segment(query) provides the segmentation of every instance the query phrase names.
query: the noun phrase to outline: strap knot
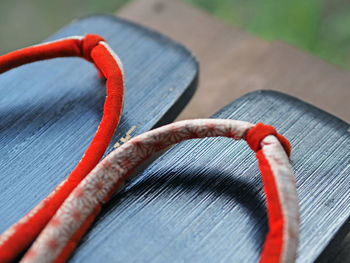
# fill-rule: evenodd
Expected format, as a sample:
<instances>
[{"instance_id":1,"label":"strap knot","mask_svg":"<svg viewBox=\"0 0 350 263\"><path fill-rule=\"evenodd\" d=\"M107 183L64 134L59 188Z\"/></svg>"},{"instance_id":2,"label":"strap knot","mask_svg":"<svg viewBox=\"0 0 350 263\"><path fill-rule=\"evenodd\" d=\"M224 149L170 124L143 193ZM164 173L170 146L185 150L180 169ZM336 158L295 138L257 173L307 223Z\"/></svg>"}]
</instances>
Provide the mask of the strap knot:
<instances>
[{"instance_id":1,"label":"strap knot","mask_svg":"<svg viewBox=\"0 0 350 263\"><path fill-rule=\"evenodd\" d=\"M266 136L270 135L274 135L279 141L283 147L288 157L290 157L291 151L291 146L289 142L285 137L278 133L277 133L276 129L272 126L263 124L264 123L258 123L246 133L246 140L251 149L255 152L259 151L261 148L261 142Z\"/></svg>"},{"instance_id":2,"label":"strap knot","mask_svg":"<svg viewBox=\"0 0 350 263\"><path fill-rule=\"evenodd\" d=\"M93 62L91 55L91 53L94 47L96 47L99 43L101 41L105 41L105 39L100 36L96 34L86 34L82 41L82 57L91 62Z\"/></svg>"}]
</instances>

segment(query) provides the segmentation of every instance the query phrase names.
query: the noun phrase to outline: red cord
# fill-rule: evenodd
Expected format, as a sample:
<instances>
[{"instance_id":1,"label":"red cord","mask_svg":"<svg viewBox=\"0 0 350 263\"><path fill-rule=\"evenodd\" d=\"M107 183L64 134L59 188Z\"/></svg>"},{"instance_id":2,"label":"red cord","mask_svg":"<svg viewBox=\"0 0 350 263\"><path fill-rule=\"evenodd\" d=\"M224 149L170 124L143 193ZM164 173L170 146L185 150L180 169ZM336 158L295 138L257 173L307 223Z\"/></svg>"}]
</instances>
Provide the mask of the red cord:
<instances>
[{"instance_id":1,"label":"red cord","mask_svg":"<svg viewBox=\"0 0 350 263\"><path fill-rule=\"evenodd\" d=\"M288 140L282 135L278 133L277 132L273 126L264 124L262 123L258 123L251 129L249 131L246 136L246 140L251 149L255 152L258 152L261 148L261 143L264 138L269 135L272 135L278 138L279 141L283 147L288 157L290 157L291 151L291 146Z\"/></svg>"},{"instance_id":2,"label":"red cord","mask_svg":"<svg viewBox=\"0 0 350 263\"><path fill-rule=\"evenodd\" d=\"M261 143L263 139L269 135L275 136L283 147L288 157L290 157L291 149L290 143L285 137L278 133L273 126L262 124L264 123L258 123L246 133L246 140L251 149L255 152L259 163L259 167L264 185L264 190L266 198L266 203L268 214L269 231L266 237L262 252L260 258L260 263L275 263L282 262L281 258L283 246L283 233L285 222L282 209L282 202L278 194L278 189L272 169L262 150Z\"/></svg>"},{"instance_id":3,"label":"red cord","mask_svg":"<svg viewBox=\"0 0 350 263\"><path fill-rule=\"evenodd\" d=\"M0 73L25 64L36 61L60 57L81 57L93 63L106 79L107 96L104 105L104 110L102 119L95 135L81 160L65 181L59 186L32 211L6 231L0 237L0 262L8 262L12 260L30 245L53 216L63 202L72 191L80 182L98 163L107 148L117 126L119 122L123 104L124 88L123 69L119 59L108 46L103 38L97 35L89 34L84 37L71 37L18 50L4 55L0 57Z\"/></svg>"},{"instance_id":4,"label":"red cord","mask_svg":"<svg viewBox=\"0 0 350 263\"><path fill-rule=\"evenodd\" d=\"M44 258L50 262L65 262L69 257L81 238L98 214L101 208L135 168L155 152L185 140L196 138L215 137L222 136L237 139L245 139L256 154L259 163L266 199L269 229L260 258L260 263L267 263L294 262L296 257L299 232L299 208L295 180L288 156L291 150L289 142L271 126L260 124L255 125L240 121L216 119L201 119L176 122L150 131L134 138L119 147L102 160L86 178L79 184L65 201L22 259L22 263L32 263Z\"/></svg>"}]
</instances>

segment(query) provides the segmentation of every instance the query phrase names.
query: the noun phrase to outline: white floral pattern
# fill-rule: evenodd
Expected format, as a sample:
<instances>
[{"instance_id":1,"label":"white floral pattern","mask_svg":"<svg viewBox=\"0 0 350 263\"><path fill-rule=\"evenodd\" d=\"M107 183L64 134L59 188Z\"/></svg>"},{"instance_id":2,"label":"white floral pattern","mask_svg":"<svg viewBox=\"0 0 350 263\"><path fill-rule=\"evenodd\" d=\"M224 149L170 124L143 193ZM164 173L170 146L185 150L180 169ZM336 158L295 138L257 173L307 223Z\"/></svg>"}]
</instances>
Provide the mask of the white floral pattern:
<instances>
[{"instance_id":1,"label":"white floral pattern","mask_svg":"<svg viewBox=\"0 0 350 263\"><path fill-rule=\"evenodd\" d=\"M34 243L21 262L52 262L58 257L69 241L95 209L98 206L103 204L108 198L111 191L115 190L115 186L122 182L126 177L137 165L148 157L154 152L165 148L172 144L180 142L184 140L195 138L214 137L223 136L233 138L237 140L244 138L248 130L255 126L247 122L231 120L213 119L202 119L196 120L182 121L164 126L150 131L138 136L119 147L111 153L91 171L89 175L82 181L65 201L52 219ZM269 163L273 166L274 176L278 178L283 171L283 178L279 181L282 185L278 185L278 190L279 194L284 195L283 188L286 183L290 184L288 187L288 194L294 201L297 200L294 178L287 156L276 138L272 147L270 142L268 151L277 151L277 154L268 154L267 159L276 158L281 161ZM294 207L291 211L286 211L288 220L294 228L292 232L298 236L298 205L294 203ZM297 243L297 238L288 236L288 232L284 237L291 240L289 244L291 248L285 246L284 253L295 256L296 252L295 248Z\"/></svg>"}]
</instances>

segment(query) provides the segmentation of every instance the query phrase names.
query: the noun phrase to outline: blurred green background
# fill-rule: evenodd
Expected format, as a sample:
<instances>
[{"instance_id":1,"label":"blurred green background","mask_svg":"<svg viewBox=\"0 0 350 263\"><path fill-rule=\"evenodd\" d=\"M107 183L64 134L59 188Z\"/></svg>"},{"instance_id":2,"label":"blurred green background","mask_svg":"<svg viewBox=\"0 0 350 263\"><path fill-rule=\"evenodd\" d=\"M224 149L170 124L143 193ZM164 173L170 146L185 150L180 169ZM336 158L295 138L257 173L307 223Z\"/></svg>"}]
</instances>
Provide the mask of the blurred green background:
<instances>
[{"instance_id":1,"label":"blurred green background","mask_svg":"<svg viewBox=\"0 0 350 263\"><path fill-rule=\"evenodd\" d=\"M225 21L268 40L282 40L320 57L327 61L346 68L350 68L350 0L344 0L211 0L182 0L188 3L199 7ZM113 13L124 4L131 0L4 0L0 0L0 54L11 50L39 42L71 21L76 18L95 13Z\"/></svg>"}]
</instances>

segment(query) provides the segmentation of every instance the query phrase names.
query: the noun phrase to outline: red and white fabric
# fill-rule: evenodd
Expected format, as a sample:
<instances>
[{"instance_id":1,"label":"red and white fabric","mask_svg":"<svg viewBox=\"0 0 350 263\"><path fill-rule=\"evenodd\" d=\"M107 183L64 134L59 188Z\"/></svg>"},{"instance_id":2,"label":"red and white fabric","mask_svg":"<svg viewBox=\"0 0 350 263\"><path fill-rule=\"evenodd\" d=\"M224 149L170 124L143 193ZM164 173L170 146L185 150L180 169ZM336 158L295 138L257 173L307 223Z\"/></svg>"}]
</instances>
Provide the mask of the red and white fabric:
<instances>
[{"instance_id":1,"label":"red and white fabric","mask_svg":"<svg viewBox=\"0 0 350 263\"><path fill-rule=\"evenodd\" d=\"M102 157L110 141L119 122L123 107L124 91L124 75L122 63L118 57L108 45L102 37L93 34L89 34L84 37L80 36L69 37L33 46L19 50L0 56L0 74L14 68L31 62L61 57L81 57L93 63L99 71L100 74L106 78L106 91L107 95L105 100L103 116L94 137L79 163L67 178L56 189L25 216L3 233L0 236L0 262L9 262L14 259L31 244L46 225L55 214L57 210L72 191L80 182L97 164Z\"/></svg>"},{"instance_id":2,"label":"red and white fabric","mask_svg":"<svg viewBox=\"0 0 350 263\"><path fill-rule=\"evenodd\" d=\"M108 201L111 196L140 163L150 157L153 153L176 143L189 139L222 136L232 138L236 140L245 139L256 154L264 186L268 213L269 229L261 255L260 262L294 262L296 257L299 231L299 212L296 186L291 166L289 161L290 147L289 143L284 137L277 133L272 126L261 124L254 125L250 123L241 121L217 119L201 119L195 120L182 121L164 126L150 131L138 136L127 142L112 152L102 161L84 178L63 203L21 261L24 262L65 262L87 229L101 209L102 205Z\"/></svg>"}]
</instances>

